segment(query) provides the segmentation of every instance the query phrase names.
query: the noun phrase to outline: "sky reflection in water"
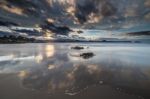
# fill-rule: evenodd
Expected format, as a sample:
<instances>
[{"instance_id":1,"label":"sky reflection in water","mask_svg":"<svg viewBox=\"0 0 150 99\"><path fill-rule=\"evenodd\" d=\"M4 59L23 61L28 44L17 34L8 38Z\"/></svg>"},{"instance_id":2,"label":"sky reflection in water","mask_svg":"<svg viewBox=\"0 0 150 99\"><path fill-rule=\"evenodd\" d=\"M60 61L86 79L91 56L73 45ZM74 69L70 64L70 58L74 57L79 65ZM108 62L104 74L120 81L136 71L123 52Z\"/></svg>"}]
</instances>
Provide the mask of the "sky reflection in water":
<instances>
[{"instance_id":1,"label":"sky reflection in water","mask_svg":"<svg viewBox=\"0 0 150 99\"><path fill-rule=\"evenodd\" d=\"M85 46L89 46L89 49L80 50L76 50L70 49L72 46L79 45L77 44L66 43L66 44L59 43L55 44L37 44L3 45L0 46L0 74L17 74L21 81L21 83L24 88L37 90L40 91L47 92L51 94L60 93L66 93L64 94L74 95L83 91L92 86L101 85L108 85L112 87L121 89L128 93L137 94L147 97L149 97L150 87L150 60L149 62L150 56L150 45L131 44L78 44L80 45ZM71 54L79 54L84 52L92 52L96 55L88 59L84 59L80 57L75 57Z\"/></svg>"}]
</instances>

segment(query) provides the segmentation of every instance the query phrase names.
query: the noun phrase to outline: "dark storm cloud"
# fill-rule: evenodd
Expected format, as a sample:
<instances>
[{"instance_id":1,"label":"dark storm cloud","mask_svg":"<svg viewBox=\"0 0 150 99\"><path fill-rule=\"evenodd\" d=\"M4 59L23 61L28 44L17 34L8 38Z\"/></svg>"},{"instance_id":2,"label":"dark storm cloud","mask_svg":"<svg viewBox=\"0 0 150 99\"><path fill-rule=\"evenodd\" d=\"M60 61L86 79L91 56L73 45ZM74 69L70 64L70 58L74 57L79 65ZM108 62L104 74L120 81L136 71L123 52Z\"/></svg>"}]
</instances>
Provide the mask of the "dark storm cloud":
<instances>
[{"instance_id":1,"label":"dark storm cloud","mask_svg":"<svg viewBox=\"0 0 150 99\"><path fill-rule=\"evenodd\" d=\"M139 24L144 21L149 19L149 14L146 13L149 13L150 7L149 0L112 0L72 0L75 2L72 5L68 3L69 6L67 6L65 5L67 10L70 10L66 13L68 13L74 18L72 19L75 23L84 25L86 24L87 26L91 24L95 24L96 22L96 25L100 25L109 24L113 25L120 24L120 26L128 25L128 22L130 25L130 23L134 24ZM63 0L66 1L70 1L68 0ZM136 22L139 21L139 23ZM66 11L65 9L64 11Z\"/></svg>"},{"instance_id":2,"label":"dark storm cloud","mask_svg":"<svg viewBox=\"0 0 150 99\"><path fill-rule=\"evenodd\" d=\"M44 33L48 33L48 32L53 34L54 35L66 35L67 36L70 32L74 31L69 28L70 27L64 26L58 26L54 24L55 20L49 19L47 19L44 24L40 26L42 29Z\"/></svg>"},{"instance_id":3,"label":"dark storm cloud","mask_svg":"<svg viewBox=\"0 0 150 99\"><path fill-rule=\"evenodd\" d=\"M99 11L99 9L95 6L95 2L94 2L90 0L82 2L82 4L77 2L75 9L76 9L75 16L78 20L80 23L84 23L88 21L88 16L92 13L100 12Z\"/></svg>"},{"instance_id":4,"label":"dark storm cloud","mask_svg":"<svg viewBox=\"0 0 150 99\"><path fill-rule=\"evenodd\" d=\"M76 0L75 3L75 8L74 15L77 20L75 20L79 22L77 23L83 24L87 22L90 23L94 23L95 21L95 23L99 22L102 18L102 17L106 17L113 16L117 11L116 7L110 2L106 0ZM95 19L97 20L94 20Z\"/></svg>"},{"instance_id":5,"label":"dark storm cloud","mask_svg":"<svg viewBox=\"0 0 150 99\"><path fill-rule=\"evenodd\" d=\"M110 24L115 26L116 24L120 24L120 28L123 24L123 26L128 23L133 23L137 24L137 22L137 21L141 21L138 24L142 22L149 22L150 16L149 12L150 10L150 0L2 0L4 1L0 1L0 9L0 13L9 14L9 17L6 17L6 19L19 22L19 23L26 24L40 24L44 22L46 18L55 18L58 22L60 24L72 26L81 26L83 25L89 27L92 23L92 26L101 26L106 25L106 26L110 25ZM5 17L3 16L5 15L1 14L0 15L0 17ZM1 11L1 10L5 10L3 11ZM6 11L5 13L3 12Z\"/></svg>"}]
</instances>

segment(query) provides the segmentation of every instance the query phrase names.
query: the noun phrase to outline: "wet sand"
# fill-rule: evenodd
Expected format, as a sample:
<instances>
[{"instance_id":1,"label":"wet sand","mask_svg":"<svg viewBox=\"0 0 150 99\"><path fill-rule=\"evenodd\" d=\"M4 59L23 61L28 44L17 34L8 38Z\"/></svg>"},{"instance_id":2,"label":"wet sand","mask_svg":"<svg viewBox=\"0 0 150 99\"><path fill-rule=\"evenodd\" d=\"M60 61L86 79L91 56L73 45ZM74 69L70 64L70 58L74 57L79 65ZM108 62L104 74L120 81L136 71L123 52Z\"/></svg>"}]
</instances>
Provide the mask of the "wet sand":
<instances>
[{"instance_id":1,"label":"wet sand","mask_svg":"<svg viewBox=\"0 0 150 99\"><path fill-rule=\"evenodd\" d=\"M10 75L1 75L0 78L0 95L1 99L33 99L71 99L93 99L91 98L98 99L142 99L138 96L136 96L128 94L121 92L117 89L114 88L110 86L104 85L94 85L89 87L89 88L82 90L79 94L75 95L57 94L49 94L44 92L40 92L35 90L31 90L23 88L23 86L21 86L21 82L20 79L13 74L8 74Z\"/></svg>"},{"instance_id":2,"label":"wet sand","mask_svg":"<svg viewBox=\"0 0 150 99\"><path fill-rule=\"evenodd\" d=\"M110 44L70 44L72 43L66 44L60 43L62 44L32 44L0 45L0 98L3 99L65 99L125 99L150 99L150 58L149 53L150 48L149 45L142 45L122 44L118 45ZM96 55L87 59L80 57L75 57L71 54L79 54L84 52L92 52ZM84 49L80 51L70 49L71 47L76 45L89 46L89 49Z\"/></svg>"}]
</instances>

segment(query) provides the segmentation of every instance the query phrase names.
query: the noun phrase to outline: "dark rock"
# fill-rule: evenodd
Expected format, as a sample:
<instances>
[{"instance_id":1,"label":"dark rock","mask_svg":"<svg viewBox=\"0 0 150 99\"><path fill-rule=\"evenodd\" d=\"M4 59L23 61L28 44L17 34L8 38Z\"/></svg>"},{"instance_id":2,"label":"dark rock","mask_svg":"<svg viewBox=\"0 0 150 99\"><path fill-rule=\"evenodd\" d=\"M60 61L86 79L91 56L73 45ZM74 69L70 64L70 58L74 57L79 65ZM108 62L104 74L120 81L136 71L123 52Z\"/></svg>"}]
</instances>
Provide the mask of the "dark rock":
<instances>
[{"instance_id":1,"label":"dark rock","mask_svg":"<svg viewBox=\"0 0 150 99\"><path fill-rule=\"evenodd\" d=\"M76 32L78 33L79 34L80 34L84 32L80 30Z\"/></svg>"},{"instance_id":2,"label":"dark rock","mask_svg":"<svg viewBox=\"0 0 150 99\"><path fill-rule=\"evenodd\" d=\"M71 47L71 49L81 50L85 48L80 46L74 46L76 47Z\"/></svg>"},{"instance_id":3,"label":"dark rock","mask_svg":"<svg viewBox=\"0 0 150 99\"><path fill-rule=\"evenodd\" d=\"M88 59L93 57L94 55L94 53L90 52L86 53L79 54L81 55L79 56L85 59Z\"/></svg>"}]
</instances>

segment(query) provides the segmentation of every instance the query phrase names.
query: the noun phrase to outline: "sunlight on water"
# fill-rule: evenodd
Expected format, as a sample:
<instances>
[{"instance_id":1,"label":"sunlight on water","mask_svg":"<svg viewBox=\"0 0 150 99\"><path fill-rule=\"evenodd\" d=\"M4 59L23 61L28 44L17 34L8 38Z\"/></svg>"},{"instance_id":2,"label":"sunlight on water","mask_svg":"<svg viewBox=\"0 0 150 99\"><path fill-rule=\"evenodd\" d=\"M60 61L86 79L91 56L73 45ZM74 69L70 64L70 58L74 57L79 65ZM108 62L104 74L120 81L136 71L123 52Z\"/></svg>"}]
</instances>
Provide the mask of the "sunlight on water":
<instances>
[{"instance_id":1,"label":"sunlight on water","mask_svg":"<svg viewBox=\"0 0 150 99\"><path fill-rule=\"evenodd\" d=\"M54 55L55 51L54 45L46 45L45 50L47 58L48 57L52 57Z\"/></svg>"},{"instance_id":2,"label":"sunlight on water","mask_svg":"<svg viewBox=\"0 0 150 99\"><path fill-rule=\"evenodd\" d=\"M35 59L37 63L41 63L41 62L43 59L43 55L39 54L40 55L35 56Z\"/></svg>"}]
</instances>

